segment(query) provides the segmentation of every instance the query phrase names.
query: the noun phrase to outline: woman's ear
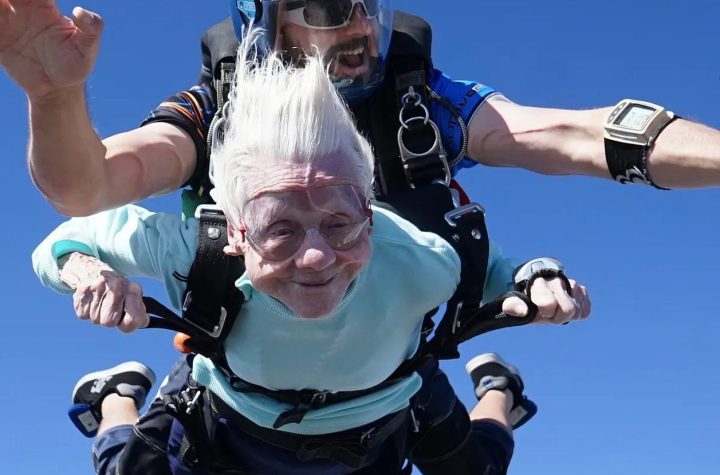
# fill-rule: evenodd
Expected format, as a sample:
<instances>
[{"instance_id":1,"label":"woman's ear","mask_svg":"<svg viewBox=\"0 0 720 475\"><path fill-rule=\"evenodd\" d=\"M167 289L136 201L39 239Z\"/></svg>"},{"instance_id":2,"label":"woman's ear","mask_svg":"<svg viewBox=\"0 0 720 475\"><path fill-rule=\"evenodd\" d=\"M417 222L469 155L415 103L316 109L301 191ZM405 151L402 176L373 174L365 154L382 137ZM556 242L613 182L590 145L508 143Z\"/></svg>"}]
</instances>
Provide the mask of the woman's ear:
<instances>
[{"instance_id":1,"label":"woman's ear","mask_svg":"<svg viewBox=\"0 0 720 475\"><path fill-rule=\"evenodd\" d=\"M228 245L224 249L225 254L231 256L239 256L244 254L245 248L247 244L244 238L244 233L229 222L227 223Z\"/></svg>"}]
</instances>

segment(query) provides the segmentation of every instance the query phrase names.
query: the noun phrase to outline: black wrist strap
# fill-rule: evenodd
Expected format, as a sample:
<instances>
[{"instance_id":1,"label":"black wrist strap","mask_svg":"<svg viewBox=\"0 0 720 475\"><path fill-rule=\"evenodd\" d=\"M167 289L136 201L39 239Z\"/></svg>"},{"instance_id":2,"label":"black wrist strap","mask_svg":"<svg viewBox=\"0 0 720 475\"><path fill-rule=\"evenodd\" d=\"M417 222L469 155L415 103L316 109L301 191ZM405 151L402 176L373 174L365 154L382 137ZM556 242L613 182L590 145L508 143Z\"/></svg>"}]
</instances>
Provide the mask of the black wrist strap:
<instances>
[{"instance_id":1,"label":"black wrist strap","mask_svg":"<svg viewBox=\"0 0 720 475\"><path fill-rule=\"evenodd\" d=\"M670 190L667 188L661 187L652 181L648 168L648 154L650 147L642 145L623 143L606 138L604 139L606 160L611 177L615 180L623 184L632 183L649 185L661 190ZM680 116L674 115L657 133L655 138L671 123Z\"/></svg>"}]
</instances>

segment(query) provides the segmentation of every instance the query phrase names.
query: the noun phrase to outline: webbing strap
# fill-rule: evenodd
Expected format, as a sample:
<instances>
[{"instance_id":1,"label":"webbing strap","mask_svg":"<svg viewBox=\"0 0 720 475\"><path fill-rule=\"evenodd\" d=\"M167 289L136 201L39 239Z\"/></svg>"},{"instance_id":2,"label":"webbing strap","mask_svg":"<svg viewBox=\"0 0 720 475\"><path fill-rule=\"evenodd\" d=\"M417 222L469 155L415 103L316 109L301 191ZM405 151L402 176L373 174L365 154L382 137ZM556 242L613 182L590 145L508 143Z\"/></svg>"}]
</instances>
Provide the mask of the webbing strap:
<instances>
[{"instance_id":1,"label":"webbing strap","mask_svg":"<svg viewBox=\"0 0 720 475\"><path fill-rule=\"evenodd\" d=\"M279 401L293 406L279 415L273 425L276 429L290 423L300 423L309 410L316 409L329 405L347 401L373 393L397 383L400 379L386 380L370 388L358 390L333 392L325 390L306 389L302 390L271 390L244 380L233 373L227 368L221 368L225 374L232 388L236 391L243 393L256 393L265 395Z\"/></svg>"},{"instance_id":2,"label":"webbing strap","mask_svg":"<svg viewBox=\"0 0 720 475\"><path fill-rule=\"evenodd\" d=\"M228 256L224 253L224 247L228 244L227 229L227 224L223 213L217 207L201 206L196 214L199 219L199 226L197 238L195 258L189 273L183 304L183 319L198 328L198 330L212 338L218 338L225 328L225 324L228 318L232 318L226 307L227 297L231 292L239 292L234 287L230 274L232 257Z\"/></svg>"},{"instance_id":3,"label":"webbing strap","mask_svg":"<svg viewBox=\"0 0 720 475\"><path fill-rule=\"evenodd\" d=\"M234 285L235 277L239 277L244 269L242 259L225 255L224 248L227 243L227 223L221 210L215 206L201 205L196 212L199 223L195 257L188 276L181 318L162 304L149 297L144 298L147 312L151 317L149 327L170 329L184 333L191 337L184 344L193 351L213 359L219 365L225 365L223 344L243 303L243 295Z\"/></svg>"}]
</instances>

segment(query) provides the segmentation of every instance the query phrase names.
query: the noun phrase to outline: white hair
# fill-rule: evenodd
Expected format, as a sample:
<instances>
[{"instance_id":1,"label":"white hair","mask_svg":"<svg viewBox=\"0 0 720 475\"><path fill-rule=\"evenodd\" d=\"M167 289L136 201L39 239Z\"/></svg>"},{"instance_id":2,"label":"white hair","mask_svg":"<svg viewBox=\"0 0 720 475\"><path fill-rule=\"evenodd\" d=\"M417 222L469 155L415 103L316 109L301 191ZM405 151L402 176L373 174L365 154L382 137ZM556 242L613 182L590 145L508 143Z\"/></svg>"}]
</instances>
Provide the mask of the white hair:
<instances>
[{"instance_id":1,"label":"white hair","mask_svg":"<svg viewBox=\"0 0 720 475\"><path fill-rule=\"evenodd\" d=\"M285 164L308 165L319 159L334 157L348 162L352 171L352 181L365 198L370 198L373 178L373 154L369 143L358 131L344 100L338 94L320 57L316 55L307 58L302 65L289 64L273 51L259 61L254 47L261 30L250 29L239 47L227 125L221 143L213 144L212 163L214 184L213 197L223 209L231 223L238 227L244 205L263 180L266 167Z\"/></svg>"}]
</instances>

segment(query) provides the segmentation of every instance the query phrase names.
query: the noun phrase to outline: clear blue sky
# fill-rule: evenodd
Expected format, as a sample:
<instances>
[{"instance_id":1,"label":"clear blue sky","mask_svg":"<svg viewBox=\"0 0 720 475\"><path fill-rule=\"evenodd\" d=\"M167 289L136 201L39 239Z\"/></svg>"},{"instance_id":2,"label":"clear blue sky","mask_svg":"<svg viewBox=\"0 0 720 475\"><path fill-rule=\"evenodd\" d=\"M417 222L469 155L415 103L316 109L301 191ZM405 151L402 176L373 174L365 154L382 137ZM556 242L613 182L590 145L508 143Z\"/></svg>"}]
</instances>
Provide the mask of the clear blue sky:
<instances>
[{"instance_id":1,"label":"clear blue sky","mask_svg":"<svg viewBox=\"0 0 720 475\"><path fill-rule=\"evenodd\" d=\"M496 332L464 345L462 359L445 365L460 397L468 405L474 401L463 363L477 353L495 350L522 369L528 393L539 405L539 415L516 434L516 454L509 473L514 475L677 474L716 474L720 465L720 414L718 410L720 351L717 295L720 249L718 245L720 190L662 192L589 178L540 176L525 171L477 167L459 176L473 198L486 205L491 233L507 254L526 258L549 254L565 260L571 275L589 286L595 311L588 322L560 327L527 327ZM394 5L427 18L434 28L434 64L452 77L479 81L497 88L519 104L573 108L599 108L628 96L662 103L683 116L720 128L720 56L718 52L720 5L716 0L607 0L591 2L564 0L489 0L430 2L405 0ZM30 270L30 252L61 219L33 188L25 167L26 107L23 93L0 72L0 123L5 196L0 205L5 222L0 238L4 252L2 276L4 389L0 393L0 473L20 475L54 473L91 474L89 442L72 427L65 414L75 380L83 374L131 358L146 362L162 375L176 357L167 331L145 331L129 336L76 321L69 298L43 289ZM199 37L203 29L226 16L226 1L86 1L83 5L104 15L106 27L99 61L88 85L90 109L99 134L106 136L133 127L162 99L194 83L199 69ZM179 198L172 196L148 202L152 209L179 210ZM146 293L161 297L160 287L148 285ZM61 0L61 8L68 13L74 4Z\"/></svg>"}]
</instances>

